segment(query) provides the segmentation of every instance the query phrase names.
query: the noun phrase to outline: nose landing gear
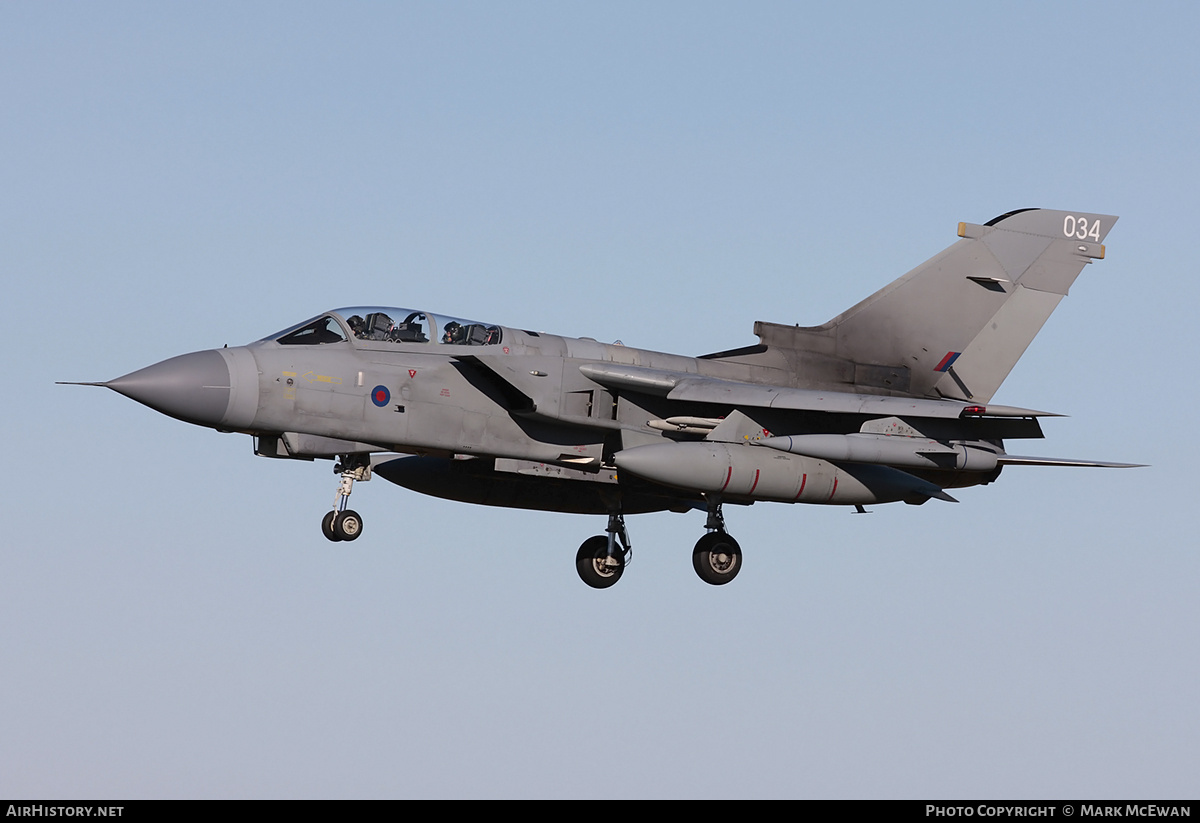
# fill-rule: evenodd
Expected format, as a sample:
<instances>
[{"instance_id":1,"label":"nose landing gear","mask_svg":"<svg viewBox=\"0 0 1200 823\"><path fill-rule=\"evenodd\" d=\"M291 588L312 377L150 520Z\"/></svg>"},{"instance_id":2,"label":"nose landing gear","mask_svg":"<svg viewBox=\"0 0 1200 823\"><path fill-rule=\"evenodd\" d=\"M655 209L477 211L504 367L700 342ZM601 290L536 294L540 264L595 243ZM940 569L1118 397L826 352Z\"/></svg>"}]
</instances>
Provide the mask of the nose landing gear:
<instances>
[{"instance_id":1,"label":"nose landing gear","mask_svg":"<svg viewBox=\"0 0 1200 823\"><path fill-rule=\"evenodd\" d=\"M344 455L333 471L340 473L341 478L332 511L326 513L321 522L322 534L332 542L356 540L362 534L363 524L361 516L356 512L347 508L348 498L352 491L354 480L368 481L372 475L369 460L365 455Z\"/></svg>"}]
</instances>

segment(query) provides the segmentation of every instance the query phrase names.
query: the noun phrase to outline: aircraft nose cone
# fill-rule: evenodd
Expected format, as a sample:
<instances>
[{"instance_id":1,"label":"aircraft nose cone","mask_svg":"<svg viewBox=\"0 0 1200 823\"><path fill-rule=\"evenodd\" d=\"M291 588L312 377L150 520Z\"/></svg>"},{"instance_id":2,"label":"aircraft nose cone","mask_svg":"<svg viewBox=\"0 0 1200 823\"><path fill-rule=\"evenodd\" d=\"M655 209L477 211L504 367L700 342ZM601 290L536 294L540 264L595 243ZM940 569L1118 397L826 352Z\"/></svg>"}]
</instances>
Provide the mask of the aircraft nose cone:
<instances>
[{"instance_id":1,"label":"aircraft nose cone","mask_svg":"<svg viewBox=\"0 0 1200 823\"><path fill-rule=\"evenodd\" d=\"M206 426L215 426L221 423L228 409L231 392L231 374L225 360L218 351L208 350L177 356L107 382L105 386L160 412L184 421Z\"/></svg>"}]
</instances>

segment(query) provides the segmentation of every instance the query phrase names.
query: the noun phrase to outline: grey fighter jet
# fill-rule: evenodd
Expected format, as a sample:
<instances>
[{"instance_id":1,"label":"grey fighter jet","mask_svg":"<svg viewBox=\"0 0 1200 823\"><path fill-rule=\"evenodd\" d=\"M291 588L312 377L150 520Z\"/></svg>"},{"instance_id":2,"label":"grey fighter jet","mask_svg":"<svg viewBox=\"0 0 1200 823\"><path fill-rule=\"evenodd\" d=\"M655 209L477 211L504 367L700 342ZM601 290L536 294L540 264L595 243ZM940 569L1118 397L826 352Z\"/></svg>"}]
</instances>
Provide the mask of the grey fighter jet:
<instances>
[{"instance_id":1,"label":"grey fighter jet","mask_svg":"<svg viewBox=\"0 0 1200 823\"><path fill-rule=\"evenodd\" d=\"M1122 464L1010 455L1003 441L1042 437L1040 411L990 404L991 398L1085 265L1104 256L1103 242L1117 217L1026 208L980 224L959 223L957 241L943 252L820 327L755 323L755 345L693 358L449 317L418 309L355 307L332 310L248 345L184 354L100 384L189 424L252 435L255 455L296 460L333 459L341 482L321 529L329 541L354 541L363 533L363 518L346 505L355 481L378 476L415 491L466 503L608 516L605 534L587 538L577 552L576 567L585 584L602 589L618 581L632 552L624 515L665 510L706 512L705 533L693 548L693 567L704 582L720 586L734 579L742 565L741 548L725 528L722 505L767 501L856 507L891 502L956 501L945 490L993 482L1007 465L1118 466Z\"/></svg>"}]
</instances>

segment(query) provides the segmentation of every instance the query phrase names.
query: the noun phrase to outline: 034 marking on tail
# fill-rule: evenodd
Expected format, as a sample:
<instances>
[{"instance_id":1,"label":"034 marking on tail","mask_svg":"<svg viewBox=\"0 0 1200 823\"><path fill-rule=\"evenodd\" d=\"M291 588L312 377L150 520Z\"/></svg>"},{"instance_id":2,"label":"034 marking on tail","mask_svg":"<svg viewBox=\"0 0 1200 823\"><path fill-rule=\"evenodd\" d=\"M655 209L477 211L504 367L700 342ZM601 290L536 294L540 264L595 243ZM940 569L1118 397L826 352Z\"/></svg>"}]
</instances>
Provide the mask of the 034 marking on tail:
<instances>
[{"instance_id":1,"label":"034 marking on tail","mask_svg":"<svg viewBox=\"0 0 1200 823\"><path fill-rule=\"evenodd\" d=\"M341 482L321 530L331 541L353 541L363 533L363 518L346 506L355 481L379 476L420 493L482 505L608 515L606 534L586 539L577 552L576 570L587 585L603 589L618 581L632 552L624 515L665 510L706 512L705 533L692 550L694 570L708 584L726 584L741 571L742 550L725 528L723 505L766 501L847 506L954 499L946 490L994 482L1006 465L1125 466L1129 464L1010 455L1004 441L1042 438L1039 410L993 405L989 401L1086 264L1104 258L1103 242L1117 217L1026 208L980 224L960 223L955 244L823 325L810 328L757 321L758 344L698 357L682 356L444 316L423 310L373 306L336 309L247 345L184 354L99 384L184 422L253 436L255 454L275 458L334 461Z\"/></svg>"}]
</instances>

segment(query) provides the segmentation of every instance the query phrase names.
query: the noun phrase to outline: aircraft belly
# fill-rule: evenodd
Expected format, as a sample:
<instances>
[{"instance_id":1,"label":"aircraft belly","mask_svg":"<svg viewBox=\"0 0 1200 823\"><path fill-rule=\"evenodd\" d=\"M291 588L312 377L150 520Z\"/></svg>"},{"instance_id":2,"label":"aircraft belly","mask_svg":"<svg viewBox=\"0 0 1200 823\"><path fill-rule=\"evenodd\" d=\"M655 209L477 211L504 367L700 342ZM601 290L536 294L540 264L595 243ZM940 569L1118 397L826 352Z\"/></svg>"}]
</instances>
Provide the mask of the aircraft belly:
<instances>
[{"instance_id":1,"label":"aircraft belly","mask_svg":"<svg viewBox=\"0 0 1200 823\"><path fill-rule=\"evenodd\" d=\"M626 514L660 511L688 505L678 495L640 486L613 482L608 477L588 479L581 473L556 474L551 470L535 472L529 471L497 470L498 461L483 459L458 460L434 457L403 457L377 463L373 470L386 480L420 493L441 498L482 505L582 514L606 514L618 506Z\"/></svg>"}]
</instances>

